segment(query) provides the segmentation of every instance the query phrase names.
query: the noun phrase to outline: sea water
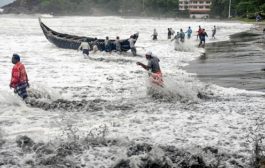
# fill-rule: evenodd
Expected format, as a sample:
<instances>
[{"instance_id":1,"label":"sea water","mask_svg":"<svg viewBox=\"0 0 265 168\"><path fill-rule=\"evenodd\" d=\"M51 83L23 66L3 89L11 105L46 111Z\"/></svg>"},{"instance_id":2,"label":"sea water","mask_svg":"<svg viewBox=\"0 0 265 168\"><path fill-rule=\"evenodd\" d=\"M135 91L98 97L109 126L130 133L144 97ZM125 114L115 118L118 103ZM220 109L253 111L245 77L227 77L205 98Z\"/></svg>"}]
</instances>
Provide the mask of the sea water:
<instances>
[{"instance_id":1,"label":"sea water","mask_svg":"<svg viewBox=\"0 0 265 168\"><path fill-rule=\"evenodd\" d=\"M249 164L253 142L247 137L253 134L251 130L259 120L263 120L265 109L263 92L252 92L235 88L226 88L216 85L199 81L194 75L186 72L182 68L201 55L205 49L197 49L196 31L199 25L204 28L209 35L214 24L218 29L217 40L229 40L229 35L249 29L251 25L232 22L139 18L101 17L59 17L47 18L42 20L46 25L58 32L82 36L102 38L109 36L111 40L118 36L124 40L134 33L139 32L139 38L136 44L139 56L135 57L129 52L120 54L100 52L90 54L91 59L84 59L81 53L77 51L57 48L46 39L40 27L36 16L14 15L0 15L0 58L0 123L2 143L0 161L7 167L25 167L29 165L48 165L57 164L72 165L79 164L85 167L109 167L114 165L122 159L131 159L130 164L139 165L141 161L137 158L145 154L140 154L132 158L126 155L127 147L137 143L144 143L156 146L174 146L181 149L198 153L197 148L212 147L229 156L222 162L225 166L232 167L235 162L244 166ZM160 59L160 65L164 76L165 86L162 90L165 95L169 94L174 98L154 97L148 93L147 71L136 65L136 61L146 63L144 55L149 50ZM29 93L33 96L27 105L9 88L12 67L11 58L13 53L21 54L21 61L25 64L29 79L30 86ZM193 30L192 38L188 40L176 52L174 43L167 39L167 28L172 27L176 32L182 28L185 32L190 25ZM47 154L47 150L36 150L28 152L17 147L15 142L18 137L27 135L36 143L43 142L44 146L52 151ZM47 161L48 156L62 156L54 153L53 148L63 149L59 147L74 141L78 141L78 145L70 146L67 160ZM154 146L152 157L159 159L164 152ZM151 37L154 27L158 33L158 40L153 42ZM254 133L263 133L261 129ZM209 163L212 159L206 159Z\"/></svg>"}]
</instances>

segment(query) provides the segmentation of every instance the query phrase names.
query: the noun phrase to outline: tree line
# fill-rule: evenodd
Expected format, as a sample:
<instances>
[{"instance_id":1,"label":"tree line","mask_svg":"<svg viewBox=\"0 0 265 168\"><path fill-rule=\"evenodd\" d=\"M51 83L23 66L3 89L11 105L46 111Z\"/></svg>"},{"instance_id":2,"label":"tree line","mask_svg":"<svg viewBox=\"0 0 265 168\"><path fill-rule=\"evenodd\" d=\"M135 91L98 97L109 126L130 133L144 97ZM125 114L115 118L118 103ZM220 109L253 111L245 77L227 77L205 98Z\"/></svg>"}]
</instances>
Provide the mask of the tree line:
<instances>
[{"instance_id":1,"label":"tree line","mask_svg":"<svg viewBox=\"0 0 265 168\"><path fill-rule=\"evenodd\" d=\"M234 17L238 17L249 18L254 19L257 14L264 15L265 11L265 0L231 0L231 16ZM227 18L229 14L229 4L230 0L212 0L211 11L211 15L215 17L218 16L222 18Z\"/></svg>"},{"instance_id":2,"label":"tree line","mask_svg":"<svg viewBox=\"0 0 265 168\"><path fill-rule=\"evenodd\" d=\"M76 14L110 15L133 16L145 16L178 17L189 17L189 11L179 11L179 0L16 0L14 4L18 6L23 6L29 10L29 11L51 13L63 15ZM251 18L255 17L256 13L265 13L265 0L231 0L231 16L247 17ZM212 2L210 16L213 17L228 18L229 2L230 0L211 0Z\"/></svg>"},{"instance_id":3,"label":"tree line","mask_svg":"<svg viewBox=\"0 0 265 168\"><path fill-rule=\"evenodd\" d=\"M31 10L41 12L45 12L57 14L93 14L97 13L118 15L153 16L175 16L178 9L178 0L16 0L15 4L19 6L23 6Z\"/></svg>"}]
</instances>

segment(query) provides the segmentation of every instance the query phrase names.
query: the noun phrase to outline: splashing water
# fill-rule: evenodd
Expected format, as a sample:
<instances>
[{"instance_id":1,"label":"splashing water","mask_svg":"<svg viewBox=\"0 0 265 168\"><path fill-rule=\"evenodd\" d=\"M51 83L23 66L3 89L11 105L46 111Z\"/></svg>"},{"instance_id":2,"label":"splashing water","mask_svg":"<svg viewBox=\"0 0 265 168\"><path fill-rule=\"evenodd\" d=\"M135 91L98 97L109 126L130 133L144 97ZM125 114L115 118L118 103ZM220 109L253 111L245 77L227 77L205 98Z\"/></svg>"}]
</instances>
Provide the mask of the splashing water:
<instances>
[{"instance_id":1,"label":"splashing water","mask_svg":"<svg viewBox=\"0 0 265 168\"><path fill-rule=\"evenodd\" d=\"M208 33L215 24L219 28L216 36L218 40L228 40L230 34L248 29L250 25L228 22L176 21L172 19L127 19L116 17L56 17L42 20L50 27L59 32L83 36L103 38L108 35L112 39L119 35L121 39L127 38L136 31L140 31L140 36L136 44L139 54L143 55L146 51L152 51L159 59L165 82L166 87L161 89L162 98L154 99L147 95L146 74L134 62L145 62L144 56L131 57L130 52L121 55L114 53L90 53L91 59L83 59L82 54L72 50L59 49L46 40L38 24L38 19L33 16L24 16L0 15L0 21L1 31L0 38L5 40L0 41L0 54L2 58L0 65L1 86L0 97L0 126L5 134L5 143L0 151L0 163L4 163L9 166L26 167L30 165L48 167L53 165L78 166L110 167L119 163L138 164L142 158L147 158L154 163L169 164L175 156L187 156L196 160L201 157L193 157L189 154L194 151L186 152L182 155L177 149L189 149L196 146L201 150L219 152L203 158L205 164L209 165L210 160L218 161L218 156L224 156L221 163L227 167L237 165L247 166L252 144L246 142L249 127L254 123L252 119L264 113L264 93L258 92L250 92L233 88L225 88L207 83L202 83L196 79L196 74L189 74L180 69L191 61L199 57L204 50L196 48L196 36L185 43L181 51L176 51L172 42L167 39L167 28L184 29L191 26L194 31L200 24ZM26 66L31 86L29 92L32 98L29 104L25 104L8 89L12 65L10 61L13 52L21 54L21 60ZM86 140L87 131L100 125L106 125L108 133L104 139L90 138ZM161 148L148 151L148 155L141 152L145 145L141 145L137 155L127 155L127 151L137 148L134 143L147 144ZM26 134L33 142L29 153L13 143L19 135L18 142L32 142L27 138L20 138ZM78 136L64 137L63 142L57 139L67 130L69 123L79 132ZM157 28L159 40L154 42L150 38L153 28ZM184 159L186 165L190 165L189 159ZM118 162L124 158L126 162Z\"/></svg>"},{"instance_id":2,"label":"splashing water","mask_svg":"<svg viewBox=\"0 0 265 168\"><path fill-rule=\"evenodd\" d=\"M198 47L197 49L198 44L197 43L199 42L193 41L188 39L188 41L187 39L184 43L180 42L178 43L174 42L174 49L177 51L189 52L193 52L198 51Z\"/></svg>"}]
</instances>

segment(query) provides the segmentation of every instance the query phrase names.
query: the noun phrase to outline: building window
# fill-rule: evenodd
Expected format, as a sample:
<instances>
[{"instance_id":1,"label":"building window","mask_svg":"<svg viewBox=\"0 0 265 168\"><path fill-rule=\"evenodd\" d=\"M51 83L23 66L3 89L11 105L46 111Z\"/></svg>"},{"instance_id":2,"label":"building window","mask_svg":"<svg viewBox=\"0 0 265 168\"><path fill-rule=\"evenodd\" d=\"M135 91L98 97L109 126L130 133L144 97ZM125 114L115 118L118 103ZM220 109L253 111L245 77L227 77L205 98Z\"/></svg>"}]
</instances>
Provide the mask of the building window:
<instances>
[{"instance_id":1,"label":"building window","mask_svg":"<svg viewBox=\"0 0 265 168\"><path fill-rule=\"evenodd\" d=\"M205 8L209 9L210 7L209 6L205 6Z\"/></svg>"},{"instance_id":2,"label":"building window","mask_svg":"<svg viewBox=\"0 0 265 168\"><path fill-rule=\"evenodd\" d=\"M206 1L207 5L208 4L212 3L210 1Z\"/></svg>"},{"instance_id":3,"label":"building window","mask_svg":"<svg viewBox=\"0 0 265 168\"><path fill-rule=\"evenodd\" d=\"M200 4L203 4L203 1L200 1Z\"/></svg>"},{"instance_id":4,"label":"building window","mask_svg":"<svg viewBox=\"0 0 265 168\"><path fill-rule=\"evenodd\" d=\"M199 6L200 9L203 9L203 6Z\"/></svg>"},{"instance_id":5,"label":"building window","mask_svg":"<svg viewBox=\"0 0 265 168\"><path fill-rule=\"evenodd\" d=\"M194 1L193 4L197 4L197 1Z\"/></svg>"}]
</instances>

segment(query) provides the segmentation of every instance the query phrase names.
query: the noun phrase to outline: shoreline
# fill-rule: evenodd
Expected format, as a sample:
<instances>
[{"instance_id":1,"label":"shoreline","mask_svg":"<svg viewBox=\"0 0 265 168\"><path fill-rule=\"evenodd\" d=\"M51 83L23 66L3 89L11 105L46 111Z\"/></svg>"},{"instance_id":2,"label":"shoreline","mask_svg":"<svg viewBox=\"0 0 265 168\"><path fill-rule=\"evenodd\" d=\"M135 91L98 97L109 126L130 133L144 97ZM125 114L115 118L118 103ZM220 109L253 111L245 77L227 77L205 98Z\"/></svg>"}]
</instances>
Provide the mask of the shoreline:
<instances>
[{"instance_id":1,"label":"shoreline","mask_svg":"<svg viewBox=\"0 0 265 168\"><path fill-rule=\"evenodd\" d=\"M110 165L119 164L129 168L128 163L140 160L161 163L168 160L176 165L167 167L177 167L181 161L188 167L204 167L218 164L224 167L247 167L252 153L252 142L246 142L245 137L252 125L252 120L260 110L263 115L264 99L251 94L245 95L240 94L236 91L230 95L231 90L211 88L192 78L181 70L181 65L189 63L191 59L196 59L199 54L193 45L191 50L196 52L176 52L169 41L155 42L151 41L147 24L153 27L159 22L164 23L160 29L162 33L167 25L181 22L166 21L138 20L143 39L141 44L155 53L160 55L163 60L162 65L169 67L162 72L169 73L173 83L170 89L177 97L172 101L167 101L162 98L154 99L147 95L145 81L147 74L143 71L136 69L135 61L144 61L144 58L130 57L120 59L121 55L115 54L113 58L103 52L94 55L99 58L108 57L105 61L96 61L84 60L81 55L75 51L59 49L48 42L43 35L35 18L27 19L7 19L2 22L3 32L1 37L6 40L2 42L3 48L9 48L11 43L22 54L29 69L29 75L32 80L31 87L34 94L39 100L40 108L23 108L13 103L17 100L8 89L9 74L2 72L3 80L6 90L1 97L5 101L1 106L4 112L2 122L3 130L9 134L4 137L6 141L2 149L3 165L8 167L10 163L18 167L27 167L30 163L34 167L56 167L57 165L69 167L93 166L98 167L115 167ZM131 23L122 29L113 29L108 26L112 23L115 28L120 25L122 19L102 18L86 18L78 19L70 18L50 19L50 24L61 32L59 28L64 29L63 25L67 27L66 31L75 34L85 30L92 34L105 30L112 34L134 30L135 20L125 20ZM222 35L226 40L230 34L245 26L239 24L230 24L216 23L230 31ZM204 91L211 98L200 101L193 100L199 90ZM11 67L9 56L5 56L2 63L3 67ZM85 19L90 23L97 22L96 26L103 29L89 29ZM209 31L213 24L204 22ZM11 49L3 51L3 55L9 55ZM70 25L81 25L72 29ZM27 135L23 139L17 135ZM200 166L199 162L208 164ZM193 21L194 25L202 24ZM183 23L187 26L192 22ZM122 164L120 159L126 159ZM88 157L90 160L81 160ZM245 30L250 26L246 25ZM8 149L8 154L4 152Z\"/></svg>"},{"instance_id":2,"label":"shoreline","mask_svg":"<svg viewBox=\"0 0 265 168\"><path fill-rule=\"evenodd\" d=\"M247 90L252 91L260 91L265 92L265 88L261 85L265 81L263 69L264 69L265 65L261 65L265 60L264 54L263 50L265 49L265 35L262 31L265 25L261 24L262 25L253 25L253 27L246 31L241 32L230 35L230 39L225 41L220 41L206 44L205 53L196 59L190 62L190 64L183 69L189 73L196 73L196 75L200 81L215 84L223 87L230 88L230 87L234 88Z\"/></svg>"}]
</instances>

